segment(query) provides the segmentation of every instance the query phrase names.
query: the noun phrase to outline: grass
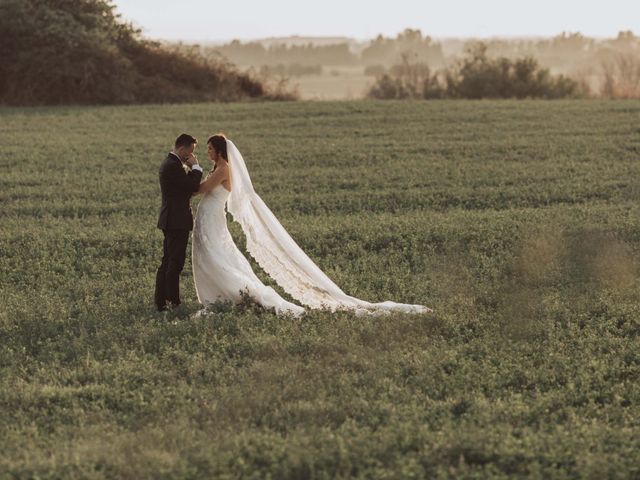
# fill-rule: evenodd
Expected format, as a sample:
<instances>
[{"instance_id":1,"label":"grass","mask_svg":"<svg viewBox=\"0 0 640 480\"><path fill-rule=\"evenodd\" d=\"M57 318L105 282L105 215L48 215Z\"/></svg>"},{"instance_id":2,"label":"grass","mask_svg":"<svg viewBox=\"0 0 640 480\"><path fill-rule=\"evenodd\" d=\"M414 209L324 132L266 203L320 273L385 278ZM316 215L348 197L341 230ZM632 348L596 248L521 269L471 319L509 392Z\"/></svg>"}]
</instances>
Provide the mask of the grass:
<instances>
[{"instance_id":1,"label":"grass","mask_svg":"<svg viewBox=\"0 0 640 480\"><path fill-rule=\"evenodd\" d=\"M326 103L261 103L131 107L0 109L0 273L0 478L487 478L638 478L640 473L640 293L638 275L640 247L640 101L368 102ZM152 301L154 277L161 253L161 232L154 228L160 199L156 170L174 138L184 130L200 138L223 129L240 147L259 193L299 244L344 291L367 300L422 303L436 309L433 315L366 318L312 311L300 321L279 317L250 305L223 308L207 318L190 317L198 308L188 262L181 282L185 308L174 314L155 314ZM231 224L234 237L243 245L240 229Z\"/></svg>"}]
</instances>

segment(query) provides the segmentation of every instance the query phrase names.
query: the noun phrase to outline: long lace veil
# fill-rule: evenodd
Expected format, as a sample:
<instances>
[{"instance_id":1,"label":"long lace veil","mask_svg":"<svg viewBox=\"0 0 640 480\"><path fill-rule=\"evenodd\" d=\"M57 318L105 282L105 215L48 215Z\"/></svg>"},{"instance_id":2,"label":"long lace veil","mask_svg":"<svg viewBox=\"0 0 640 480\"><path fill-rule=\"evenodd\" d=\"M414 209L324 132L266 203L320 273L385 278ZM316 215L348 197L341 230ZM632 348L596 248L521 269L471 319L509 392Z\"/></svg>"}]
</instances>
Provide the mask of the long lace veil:
<instances>
[{"instance_id":1,"label":"long lace veil","mask_svg":"<svg viewBox=\"0 0 640 480\"><path fill-rule=\"evenodd\" d=\"M233 142L227 138L227 150L231 174L232 190L227 201L227 210L241 226L246 238L246 249L263 269L292 297L308 307L334 310L356 310L360 312L399 311L418 313L432 311L425 306L396 303L388 301L379 303L370 303L345 294L304 252L287 232L254 189L247 168L241 154Z\"/></svg>"}]
</instances>

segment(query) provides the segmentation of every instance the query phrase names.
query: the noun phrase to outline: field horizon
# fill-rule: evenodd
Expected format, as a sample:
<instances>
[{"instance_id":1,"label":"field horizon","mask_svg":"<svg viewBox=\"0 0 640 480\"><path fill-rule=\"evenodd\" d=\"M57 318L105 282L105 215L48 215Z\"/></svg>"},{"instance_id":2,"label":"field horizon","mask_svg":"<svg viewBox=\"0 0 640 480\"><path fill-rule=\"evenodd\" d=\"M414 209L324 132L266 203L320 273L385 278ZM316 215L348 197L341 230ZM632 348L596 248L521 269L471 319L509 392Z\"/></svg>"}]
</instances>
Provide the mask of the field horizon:
<instances>
[{"instance_id":1,"label":"field horizon","mask_svg":"<svg viewBox=\"0 0 640 480\"><path fill-rule=\"evenodd\" d=\"M368 101L360 100L86 107L1 107L0 252L0 478L637 478L640 474L640 185L640 100ZM194 318L198 308L191 274L190 249L181 282L183 309L163 315L153 311L153 281L162 251L162 234L155 227L160 201L157 170L176 136L184 131L199 138L196 154L207 172L206 137L222 130L241 150L256 190L297 243L346 293L370 301L416 302L434 308L434 314L369 317L310 310L302 319L279 317L254 305L223 306L205 318ZM229 219L231 231L241 249L245 247L240 228ZM260 278L278 288L253 262Z\"/></svg>"}]
</instances>

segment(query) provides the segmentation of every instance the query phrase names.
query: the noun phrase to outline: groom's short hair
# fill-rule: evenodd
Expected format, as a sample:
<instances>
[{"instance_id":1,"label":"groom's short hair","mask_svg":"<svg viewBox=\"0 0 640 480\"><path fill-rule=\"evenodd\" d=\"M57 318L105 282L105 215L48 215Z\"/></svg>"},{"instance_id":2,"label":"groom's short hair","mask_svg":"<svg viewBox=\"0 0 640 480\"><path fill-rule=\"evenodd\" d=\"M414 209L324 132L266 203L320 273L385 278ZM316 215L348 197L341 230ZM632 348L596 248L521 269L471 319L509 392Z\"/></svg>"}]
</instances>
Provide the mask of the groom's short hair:
<instances>
[{"instance_id":1,"label":"groom's short hair","mask_svg":"<svg viewBox=\"0 0 640 480\"><path fill-rule=\"evenodd\" d=\"M183 147L189 147L193 144L197 144L197 139L189 134L183 133L176 138L175 142L175 146L176 148Z\"/></svg>"}]
</instances>

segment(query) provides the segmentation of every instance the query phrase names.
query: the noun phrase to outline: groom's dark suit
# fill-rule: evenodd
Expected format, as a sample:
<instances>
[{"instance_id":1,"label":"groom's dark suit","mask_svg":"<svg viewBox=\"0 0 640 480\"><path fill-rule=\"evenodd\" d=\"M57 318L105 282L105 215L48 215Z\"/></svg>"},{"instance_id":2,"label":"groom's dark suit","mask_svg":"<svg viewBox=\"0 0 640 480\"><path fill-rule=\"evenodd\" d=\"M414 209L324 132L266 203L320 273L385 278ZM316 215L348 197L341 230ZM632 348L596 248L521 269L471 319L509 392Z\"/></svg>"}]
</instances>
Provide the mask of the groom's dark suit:
<instances>
[{"instance_id":1,"label":"groom's dark suit","mask_svg":"<svg viewBox=\"0 0 640 480\"><path fill-rule=\"evenodd\" d=\"M156 277L155 296L155 304L159 310L165 309L167 300L175 305L180 304L179 285L179 276L184 266L189 232L193 227L193 220L191 208L191 195L198 190L202 176L202 171L194 169L186 173L180 158L171 152L160 166L159 175L162 198L162 202L157 227L162 230L164 235L162 263L158 269Z\"/></svg>"}]
</instances>

